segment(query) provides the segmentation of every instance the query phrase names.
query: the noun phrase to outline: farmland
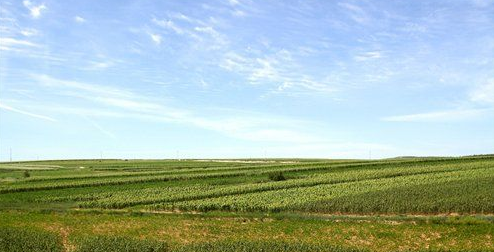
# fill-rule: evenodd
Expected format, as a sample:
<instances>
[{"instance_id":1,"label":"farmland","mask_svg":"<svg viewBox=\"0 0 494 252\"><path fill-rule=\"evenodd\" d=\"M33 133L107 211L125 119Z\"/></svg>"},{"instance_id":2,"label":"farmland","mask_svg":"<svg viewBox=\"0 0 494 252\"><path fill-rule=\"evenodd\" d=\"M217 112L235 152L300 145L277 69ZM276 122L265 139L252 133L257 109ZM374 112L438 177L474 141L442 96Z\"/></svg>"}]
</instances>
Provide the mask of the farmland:
<instances>
[{"instance_id":1,"label":"farmland","mask_svg":"<svg viewBox=\"0 0 494 252\"><path fill-rule=\"evenodd\" d=\"M65 160L0 163L0 250L13 251L108 251L112 249L118 251L279 251L494 251L494 155L454 158L403 158L376 160L283 159L215 160ZM31 237L27 243L21 237Z\"/></svg>"}]
</instances>

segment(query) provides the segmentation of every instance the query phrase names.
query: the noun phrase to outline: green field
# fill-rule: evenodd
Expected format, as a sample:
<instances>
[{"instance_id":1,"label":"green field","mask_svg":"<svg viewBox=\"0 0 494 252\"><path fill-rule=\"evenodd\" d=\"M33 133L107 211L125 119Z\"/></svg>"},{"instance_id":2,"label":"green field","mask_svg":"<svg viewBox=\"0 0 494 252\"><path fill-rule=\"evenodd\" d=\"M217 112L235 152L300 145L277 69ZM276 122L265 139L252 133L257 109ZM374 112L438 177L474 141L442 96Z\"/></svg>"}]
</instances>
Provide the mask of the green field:
<instances>
[{"instance_id":1,"label":"green field","mask_svg":"<svg viewBox=\"0 0 494 252\"><path fill-rule=\"evenodd\" d=\"M223 160L82 160L0 163L0 251L494 251L494 155L454 158L401 158L376 160L273 159Z\"/></svg>"}]
</instances>

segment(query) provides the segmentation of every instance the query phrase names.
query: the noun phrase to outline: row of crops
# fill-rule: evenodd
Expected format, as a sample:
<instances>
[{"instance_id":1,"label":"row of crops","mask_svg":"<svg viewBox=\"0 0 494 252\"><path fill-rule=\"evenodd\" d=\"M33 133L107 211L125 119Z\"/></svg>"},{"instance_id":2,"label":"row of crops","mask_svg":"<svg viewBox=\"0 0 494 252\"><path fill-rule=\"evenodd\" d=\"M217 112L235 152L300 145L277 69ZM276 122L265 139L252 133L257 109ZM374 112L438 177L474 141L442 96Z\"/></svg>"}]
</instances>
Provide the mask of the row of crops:
<instances>
[{"instance_id":1,"label":"row of crops","mask_svg":"<svg viewBox=\"0 0 494 252\"><path fill-rule=\"evenodd\" d=\"M133 177L152 175L159 175L170 174L174 175L179 174L188 174L209 172L232 171L242 170L243 171L247 171L265 169L275 169L294 166L298 167L321 166L321 163L307 163L309 164L286 165L272 165L238 166L217 166L183 169L182 167L164 168L153 171L149 171L146 169L134 169L130 171L123 172L119 171L115 172L95 173L74 175L56 176L57 177L49 176L45 176L29 179L25 181L30 183L34 182L43 181L77 180L83 179L106 178ZM332 164L340 164L337 162L333 162ZM326 165L329 163L324 163L322 164ZM344 163L351 163L349 162L341 162Z\"/></svg>"},{"instance_id":2,"label":"row of crops","mask_svg":"<svg viewBox=\"0 0 494 252\"><path fill-rule=\"evenodd\" d=\"M255 174L265 174L274 171L289 172L323 170L331 169L335 167L358 166L363 164L362 162L354 163L343 163L335 162L333 163L313 163L293 165L284 164L282 165L260 166L236 167L232 167L205 169L194 169L186 171L178 170L136 173L132 174L119 172L119 173L99 175L100 174L71 177L68 177L42 178L27 179L23 181L1 185L0 188L0 193L13 192L31 191L80 187L111 185L117 185L135 183L141 183L159 181L184 180L207 178L244 176Z\"/></svg>"},{"instance_id":3,"label":"row of crops","mask_svg":"<svg viewBox=\"0 0 494 252\"><path fill-rule=\"evenodd\" d=\"M432 165L437 162L446 163L473 162L469 159L461 160L440 160L432 159L434 160L416 161L387 161L367 162L357 161L353 162L307 163L292 165L287 164L268 166L232 167L195 170L184 172L180 170L169 171L147 172L140 173L135 174L121 173L102 175L97 174L84 177L63 177L57 176L52 179L42 178L32 178L22 181L0 185L0 193L30 191L79 187L110 185L117 185L133 183L141 183L157 181L184 180L205 178L222 177L248 176L254 174L266 174L274 171L283 172L324 172L330 170L345 168L350 168L354 169L361 168L378 168L392 166L398 166L403 167L409 165Z\"/></svg>"},{"instance_id":4,"label":"row of crops","mask_svg":"<svg viewBox=\"0 0 494 252\"><path fill-rule=\"evenodd\" d=\"M434 200L433 194L428 191L421 190L419 186L426 186L446 184L457 184L460 190L467 189L474 182L481 179L494 177L494 167L481 169L425 174L368 180L344 183L285 189L253 193L179 202L158 204L149 206L153 209L174 209L207 211L216 210L239 211L278 211L289 210L294 211L298 210L309 211L335 212L336 209L322 208L320 203L337 198L347 197L357 195L364 195L363 202L354 202L354 204L363 204L367 201L372 202L379 198L366 197L372 192L414 186L419 190L420 198ZM476 195L468 195L460 193L450 205L450 209L445 209L449 212L456 209L455 205L465 205L467 213L484 212L494 212L492 186L487 182L482 189L477 191ZM405 200L409 198L408 194L417 193L416 191L405 190L400 194L394 194L396 199ZM483 206L479 209L468 207L468 203L479 201L479 203L472 206ZM417 212L430 212L429 209L417 209ZM450 199L449 190L441 190ZM406 209L409 213L412 209ZM390 207L385 205L382 207Z\"/></svg>"},{"instance_id":5,"label":"row of crops","mask_svg":"<svg viewBox=\"0 0 494 252\"><path fill-rule=\"evenodd\" d=\"M369 161L355 160L314 160L310 162L287 162L235 163L186 161L182 164L176 161L137 161L145 169L135 168L132 172L121 170L133 167L130 161L104 161L102 165L82 171L77 164L64 161L52 164L66 167L51 171L44 171L38 175L12 182L0 182L0 208L5 209L11 205L45 205L61 203L70 203L77 208L102 208L111 209L132 208L152 210L215 211L283 211L363 213L440 213L447 212L470 213L494 213L494 191L492 187L494 174L494 157L403 159ZM271 181L268 175L274 172L280 174L283 181ZM81 161L84 165L100 163L93 161ZM149 171L150 166L161 169ZM98 170L103 166L108 167L105 171Z\"/></svg>"},{"instance_id":6,"label":"row of crops","mask_svg":"<svg viewBox=\"0 0 494 252\"><path fill-rule=\"evenodd\" d=\"M331 172L314 174L298 179L292 179L284 181L270 181L263 183L255 183L228 185L220 185L194 184L189 186L171 187L156 187L141 189L133 189L116 192L91 193L85 194L77 194L66 196L47 197L41 200L48 201L80 201L79 207L88 208L123 208L138 205L180 201L210 198L231 195L236 195L268 191L274 191L282 189L309 187L318 185L346 183L356 181L369 180L383 178L388 178L420 174L437 173L452 171L484 168L489 166L491 162L477 162L472 165L466 166L461 164L447 165L438 165L429 167L420 165L396 168L390 167L386 167L379 169L355 170L351 170L343 172Z\"/></svg>"}]
</instances>

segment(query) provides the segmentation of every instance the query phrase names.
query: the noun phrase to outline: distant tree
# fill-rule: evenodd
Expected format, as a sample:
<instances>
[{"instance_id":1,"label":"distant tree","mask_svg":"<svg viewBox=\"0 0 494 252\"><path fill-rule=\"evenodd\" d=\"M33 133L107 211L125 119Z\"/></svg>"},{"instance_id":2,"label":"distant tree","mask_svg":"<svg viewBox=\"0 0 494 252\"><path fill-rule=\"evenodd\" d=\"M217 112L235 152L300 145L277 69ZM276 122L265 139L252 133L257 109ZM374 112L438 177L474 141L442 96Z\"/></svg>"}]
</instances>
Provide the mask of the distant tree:
<instances>
[{"instance_id":1,"label":"distant tree","mask_svg":"<svg viewBox=\"0 0 494 252\"><path fill-rule=\"evenodd\" d=\"M24 178L26 178L30 177L30 175L29 171L25 170L23 174Z\"/></svg>"}]
</instances>

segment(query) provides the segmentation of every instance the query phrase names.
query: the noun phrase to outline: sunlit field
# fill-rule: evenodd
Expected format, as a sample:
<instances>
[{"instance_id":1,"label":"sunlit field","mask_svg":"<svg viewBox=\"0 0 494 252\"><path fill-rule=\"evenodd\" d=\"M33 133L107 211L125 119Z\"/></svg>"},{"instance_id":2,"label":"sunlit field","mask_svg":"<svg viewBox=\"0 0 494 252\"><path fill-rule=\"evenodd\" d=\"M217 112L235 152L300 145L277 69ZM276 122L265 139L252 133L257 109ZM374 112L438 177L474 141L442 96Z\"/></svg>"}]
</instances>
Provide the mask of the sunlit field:
<instances>
[{"instance_id":1,"label":"sunlit field","mask_svg":"<svg viewBox=\"0 0 494 252\"><path fill-rule=\"evenodd\" d=\"M493 250L494 217L494 157L486 155L457 158L401 158L377 160L272 159L238 160L81 160L0 163L0 250L7 251L279 251L478 251Z\"/></svg>"}]
</instances>

